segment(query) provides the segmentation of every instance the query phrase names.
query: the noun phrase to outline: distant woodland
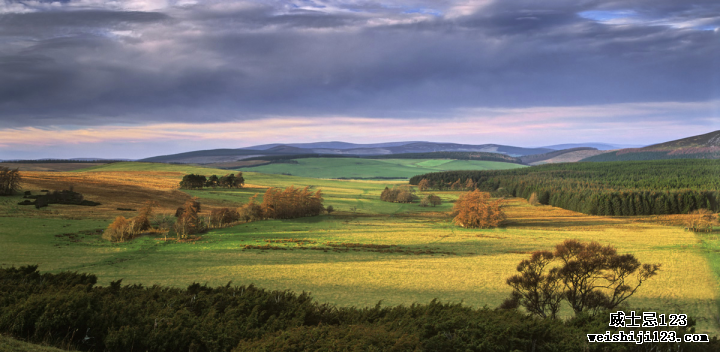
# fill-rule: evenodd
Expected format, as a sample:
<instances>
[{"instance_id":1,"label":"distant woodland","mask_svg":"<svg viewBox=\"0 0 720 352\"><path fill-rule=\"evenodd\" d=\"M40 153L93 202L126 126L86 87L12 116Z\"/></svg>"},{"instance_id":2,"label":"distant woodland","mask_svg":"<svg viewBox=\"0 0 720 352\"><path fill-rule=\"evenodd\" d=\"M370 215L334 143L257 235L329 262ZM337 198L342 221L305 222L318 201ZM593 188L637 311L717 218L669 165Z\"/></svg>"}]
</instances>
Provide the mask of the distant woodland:
<instances>
[{"instance_id":1,"label":"distant woodland","mask_svg":"<svg viewBox=\"0 0 720 352\"><path fill-rule=\"evenodd\" d=\"M469 179L479 190L501 195L529 198L534 197L540 204L551 205L592 215L624 215L685 214L700 209L708 209L716 213L720 208L720 162L716 160L664 160L656 161L553 164L521 169L486 171L454 171L431 173L410 178L410 184L417 185L425 179L430 189L451 190L453 184L467 184Z\"/></svg>"}]
</instances>

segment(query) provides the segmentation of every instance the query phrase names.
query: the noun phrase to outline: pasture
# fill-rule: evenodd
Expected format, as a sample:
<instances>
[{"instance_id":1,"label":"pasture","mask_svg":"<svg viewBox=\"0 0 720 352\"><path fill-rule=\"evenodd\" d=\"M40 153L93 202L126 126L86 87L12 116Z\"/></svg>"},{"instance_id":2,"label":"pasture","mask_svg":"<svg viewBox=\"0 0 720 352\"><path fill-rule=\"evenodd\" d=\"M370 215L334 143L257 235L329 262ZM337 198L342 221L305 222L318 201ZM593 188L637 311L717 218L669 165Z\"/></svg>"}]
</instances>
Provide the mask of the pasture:
<instances>
[{"instance_id":1,"label":"pasture","mask_svg":"<svg viewBox=\"0 0 720 352\"><path fill-rule=\"evenodd\" d=\"M38 210L33 207L15 205L22 196L0 198L0 242L3 246L0 266L39 264L41 271L57 272L64 270L95 273L103 285L122 278L124 283L158 284L184 287L194 282L216 285L253 283L264 288L310 291L317 300L348 306L371 306L380 301L387 305L425 303L436 297L444 302L463 302L467 305L497 307L510 292L504 280L514 273L516 265L532 251L547 249L568 238L614 245L623 253L633 253L642 263L662 263L658 276L647 282L629 302L631 309L647 308L668 313L686 313L698 318L698 332L718 333L718 275L720 271L720 259L717 254L720 243L717 233L699 234L684 231L677 223L679 216L653 217L610 217L586 215L549 206L532 207L524 199L508 199L506 209L508 220L504 227L490 230L470 230L453 226L448 212L460 192L436 192L443 200L443 206L422 208L415 204L386 203L379 200L381 190L400 181L343 181L243 172L248 186L242 189L207 189L182 192L174 188L184 173L223 174L228 171L179 165L117 163L69 173L26 172L23 188L34 192L71 185L87 199L103 203L96 207L54 205ZM332 214L302 219L257 221L209 231L196 241L184 242L165 240L160 236L144 236L127 243L110 243L101 239L100 232L117 215L134 216L116 209L138 207L144 200L158 199L161 205L159 212L169 214L190 196L198 197L203 206L203 215L216 206L239 206L256 193L262 194L267 187L284 187L291 185L323 190L326 206L331 205L338 211Z\"/></svg>"},{"instance_id":2,"label":"pasture","mask_svg":"<svg viewBox=\"0 0 720 352\"><path fill-rule=\"evenodd\" d=\"M246 168L238 168L238 170L272 174L289 174L293 176L336 179L340 178L353 179L392 178L405 179L422 173L452 170L502 170L526 167L519 164L490 161L466 160L434 159L374 159L352 158L303 158Z\"/></svg>"}]
</instances>

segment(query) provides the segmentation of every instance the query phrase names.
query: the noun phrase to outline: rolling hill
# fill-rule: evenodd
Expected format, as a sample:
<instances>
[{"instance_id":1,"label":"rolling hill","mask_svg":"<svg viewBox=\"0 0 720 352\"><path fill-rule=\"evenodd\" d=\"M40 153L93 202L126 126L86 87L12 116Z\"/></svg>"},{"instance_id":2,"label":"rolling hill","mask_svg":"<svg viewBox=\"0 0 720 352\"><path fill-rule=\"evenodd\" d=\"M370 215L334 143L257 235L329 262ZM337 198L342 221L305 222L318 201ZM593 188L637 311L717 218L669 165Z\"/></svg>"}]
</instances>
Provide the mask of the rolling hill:
<instances>
[{"instance_id":1,"label":"rolling hill","mask_svg":"<svg viewBox=\"0 0 720 352\"><path fill-rule=\"evenodd\" d=\"M642 148L630 148L613 151L589 157L581 160L582 161L596 162L607 161L633 161L650 160L673 159L720 159L720 130L713 132L657 144L652 145Z\"/></svg>"},{"instance_id":2,"label":"rolling hill","mask_svg":"<svg viewBox=\"0 0 720 352\"><path fill-rule=\"evenodd\" d=\"M139 160L146 162L181 163L196 163L201 164L227 162L233 162L244 159L266 156L314 154L323 155L354 155L363 156L414 153L449 152L477 152L502 154L514 157L552 152L552 149L544 148L526 148L493 144L473 145L449 143L419 142L403 142L372 144L356 144L340 142L319 142L306 144L274 144L262 145L250 148L201 150L175 154L158 156Z\"/></svg>"},{"instance_id":3,"label":"rolling hill","mask_svg":"<svg viewBox=\"0 0 720 352\"><path fill-rule=\"evenodd\" d=\"M391 159L387 158L379 159L355 158L303 158L299 159L283 160L269 164L252 167L242 167L238 170L272 174L280 174L304 177L319 178L350 179L406 179L419 174L449 170L502 170L520 168L525 166L515 163L474 160L430 159Z\"/></svg>"}]
</instances>

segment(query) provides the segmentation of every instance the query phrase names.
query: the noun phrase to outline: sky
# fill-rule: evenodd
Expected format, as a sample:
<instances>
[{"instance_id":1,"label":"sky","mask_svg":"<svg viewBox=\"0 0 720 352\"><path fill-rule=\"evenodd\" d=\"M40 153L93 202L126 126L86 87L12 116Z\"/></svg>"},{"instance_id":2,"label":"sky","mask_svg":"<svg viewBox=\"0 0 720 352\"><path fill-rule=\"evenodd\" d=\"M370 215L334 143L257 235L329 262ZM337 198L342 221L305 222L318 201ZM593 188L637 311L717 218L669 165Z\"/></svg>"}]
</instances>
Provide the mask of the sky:
<instances>
[{"instance_id":1,"label":"sky","mask_svg":"<svg viewBox=\"0 0 720 352\"><path fill-rule=\"evenodd\" d=\"M134 159L201 149L248 147L256 144L336 141L363 143L415 140L477 144L493 143L526 147L587 142L647 145L720 130L720 0L401 0L389 1L333 0L204 1L184 0L1 0L0 5L0 159L96 157Z\"/></svg>"}]
</instances>

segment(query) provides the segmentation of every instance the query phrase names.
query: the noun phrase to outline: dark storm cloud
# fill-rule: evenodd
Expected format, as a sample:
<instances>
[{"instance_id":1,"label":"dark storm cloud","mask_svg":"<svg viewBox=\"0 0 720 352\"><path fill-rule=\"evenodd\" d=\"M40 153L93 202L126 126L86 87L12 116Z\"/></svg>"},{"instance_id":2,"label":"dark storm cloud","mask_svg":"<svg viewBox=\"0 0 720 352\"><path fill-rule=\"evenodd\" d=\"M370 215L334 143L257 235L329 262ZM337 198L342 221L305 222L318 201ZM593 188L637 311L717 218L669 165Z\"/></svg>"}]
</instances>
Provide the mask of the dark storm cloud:
<instances>
[{"instance_id":1,"label":"dark storm cloud","mask_svg":"<svg viewBox=\"0 0 720 352\"><path fill-rule=\"evenodd\" d=\"M269 115L324 116L343 114L369 116L416 117L420 115L443 115L453 108L491 107L563 106L662 101L701 101L718 98L718 31L708 30L720 19L718 1L495 1L458 14L451 2L396 2L392 7L368 2L349 7L335 2L316 2L302 8L291 2L254 3L214 1L192 6L180 4L146 13L128 8L105 8L92 2L70 2L60 9L48 9L40 3L29 12L0 14L0 127L56 125L83 125L171 121L204 122L257 118ZM136 0L137 6L152 5Z\"/></svg>"}]
</instances>

